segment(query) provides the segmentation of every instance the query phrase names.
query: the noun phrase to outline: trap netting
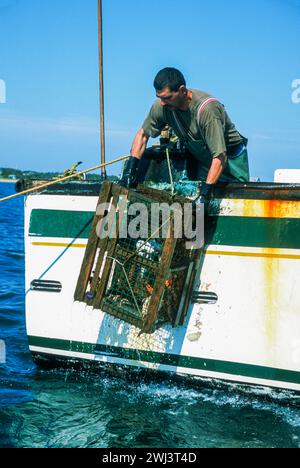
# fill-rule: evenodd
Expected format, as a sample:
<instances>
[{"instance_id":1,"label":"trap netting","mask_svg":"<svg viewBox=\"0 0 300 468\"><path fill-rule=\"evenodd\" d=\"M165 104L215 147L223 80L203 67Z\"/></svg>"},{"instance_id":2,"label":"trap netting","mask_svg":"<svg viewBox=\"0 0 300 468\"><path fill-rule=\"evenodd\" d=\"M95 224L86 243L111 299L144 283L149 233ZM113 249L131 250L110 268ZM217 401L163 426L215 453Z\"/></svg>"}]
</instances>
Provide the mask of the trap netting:
<instances>
[{"instance_id":1,"label":"trap netting","mask_svg":"<svg viewBox=\"0 0 300 468\"><path fill-rule=\"evenodd\" d=\"M108 182L104 182L97 206L106 206L108 209L96 212L75 293L75 300L82 301L91 306L138 327L144 332L151 333L163 323L169 322L174 326L182 324L188 310L195 273L196 260L200 251L187 249L184 235L178 238L176 234L183 210L180 210L186 200L179 197L172 197L164 192L140 186L138 190L128 190ZM162 204L165 209L160 209Z\"/></svg>"}]
</instances>

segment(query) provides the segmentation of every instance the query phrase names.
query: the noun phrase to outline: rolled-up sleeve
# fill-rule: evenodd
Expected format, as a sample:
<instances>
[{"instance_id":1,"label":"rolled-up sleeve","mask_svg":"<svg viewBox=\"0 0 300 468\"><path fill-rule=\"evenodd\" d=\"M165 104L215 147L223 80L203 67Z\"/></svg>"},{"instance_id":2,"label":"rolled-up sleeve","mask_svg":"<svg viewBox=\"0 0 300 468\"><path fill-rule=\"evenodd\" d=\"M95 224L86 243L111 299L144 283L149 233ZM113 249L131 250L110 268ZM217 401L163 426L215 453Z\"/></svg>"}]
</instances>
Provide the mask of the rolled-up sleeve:
<instances>
[{"instance_id":1,"label":"rolled-up sleeve","mask_svg":"<svg viewBox=\"0 0 300 468\"><path fill-rule=\"evenodd\" d=\"M147 117L142 126L142 129L143 127L145 133L150 137L155 138L159 136L161 132L164 128L167 123L164 117L164 114L163 109L158 100L153 105Z\"/></svg>"}]
</instances>

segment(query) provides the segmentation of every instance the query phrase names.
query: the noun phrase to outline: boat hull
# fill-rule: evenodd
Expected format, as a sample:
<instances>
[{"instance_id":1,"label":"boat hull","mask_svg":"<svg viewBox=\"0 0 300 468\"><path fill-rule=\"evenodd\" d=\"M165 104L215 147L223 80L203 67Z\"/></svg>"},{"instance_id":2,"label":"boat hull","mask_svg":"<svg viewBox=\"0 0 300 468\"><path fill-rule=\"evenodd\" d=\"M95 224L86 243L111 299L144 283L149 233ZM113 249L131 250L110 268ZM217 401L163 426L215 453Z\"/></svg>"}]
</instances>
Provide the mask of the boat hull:
<instances>
[{"instance_id":1,"label":"boat hull","mask_svg":"<svg viewBox=\"0 0 300 468\"><path fill-rule=\"evenodd\" d=\"M300 275L300 242L298 234L300 225L300 200L298 187L272 187L267 190L259 184L255 187L228 189L211 203L206 228L206 243L194 289L203 292L212 292L219 299L213 304L191 304L183 326L173 328L171 324L164 324L152 334L140 334L139 328L80 302L74 302L74 293L98 198L90 194L55 194L31 195L26 200L25 215L26 275L26 322L30 350L37 359L54 361L60 358L68 362L81 361L96 366L109 365L171 373L181 376L300 391L300 289L297 282Z\"/></svg>"}]
</instances>

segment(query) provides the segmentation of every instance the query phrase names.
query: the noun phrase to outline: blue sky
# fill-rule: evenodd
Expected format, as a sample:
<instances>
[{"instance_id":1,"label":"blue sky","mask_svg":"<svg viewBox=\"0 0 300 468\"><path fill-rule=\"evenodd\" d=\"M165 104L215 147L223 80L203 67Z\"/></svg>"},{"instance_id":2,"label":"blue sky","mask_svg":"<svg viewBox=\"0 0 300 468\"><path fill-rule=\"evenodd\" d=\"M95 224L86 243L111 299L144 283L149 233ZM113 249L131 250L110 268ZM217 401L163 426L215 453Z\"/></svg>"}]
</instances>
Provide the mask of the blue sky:
<instances>
[{"instance_id":1,"label":"blue sky","mask_svg":"<svg viewBox=\"0 0 300 468\"><path fill-rule=\"evenodd\" d=\"M292 102L292 82L300 77L300 0L212 0L208 1L194 0L103 0L106 133L107 159L111 160L128 153L133 137L141 125L155 97L152 81L157 71L166 66L174 66L182 70L190 87L208 91L221 100L238 129L249 138L249 156L252 176L259 176L263 180L272 180L275 168L299 168L300 152L300 105ZM6 103L0 104L0 166L37 170L62 170L78 160L84 161L84 168L96 165L100 160L97 34L97 0L0 0L0 79L6 83ZM121 167L109 168L109 174L118 173Z\"/></svg>"}]
</instances>

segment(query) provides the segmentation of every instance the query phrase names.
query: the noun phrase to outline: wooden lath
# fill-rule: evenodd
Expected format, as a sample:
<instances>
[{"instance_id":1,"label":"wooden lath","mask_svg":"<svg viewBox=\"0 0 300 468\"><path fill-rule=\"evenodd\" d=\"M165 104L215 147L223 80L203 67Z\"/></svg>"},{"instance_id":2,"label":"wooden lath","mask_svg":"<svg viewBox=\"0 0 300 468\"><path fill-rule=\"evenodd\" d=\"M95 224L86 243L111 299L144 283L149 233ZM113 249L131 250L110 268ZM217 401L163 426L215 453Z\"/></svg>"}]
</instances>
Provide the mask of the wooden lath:
<instances>
[{"instance_id":1,"label":"wooden lath","mask_svg":"<svg viewBox=\"0 0 300 468\"><path fill-rule=\"evenodd\" d=\"M106 249L108 241L108 238L101 240L97 234L97 227L105 215L98 215L96 211L92 225L87 246L85 253L74 296L74 300L82 302L86 300L86 292L92 276L92 271L95 261L97 251L99 248L99 255L98 264L100 264L99 260L103 259ZM110 200L112 192L112 183L105 181L102 186L99 198L97 203L97 207L102 204L106 203Z\"/></svg>"}]
</instances>

